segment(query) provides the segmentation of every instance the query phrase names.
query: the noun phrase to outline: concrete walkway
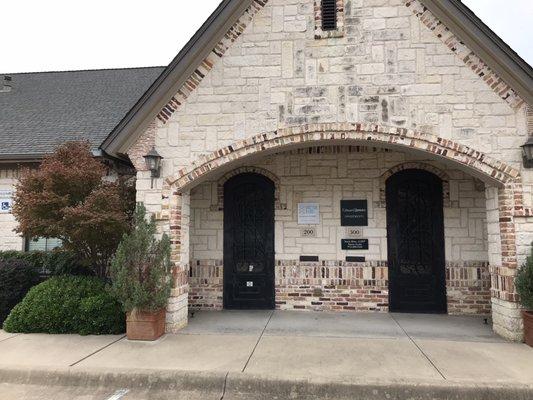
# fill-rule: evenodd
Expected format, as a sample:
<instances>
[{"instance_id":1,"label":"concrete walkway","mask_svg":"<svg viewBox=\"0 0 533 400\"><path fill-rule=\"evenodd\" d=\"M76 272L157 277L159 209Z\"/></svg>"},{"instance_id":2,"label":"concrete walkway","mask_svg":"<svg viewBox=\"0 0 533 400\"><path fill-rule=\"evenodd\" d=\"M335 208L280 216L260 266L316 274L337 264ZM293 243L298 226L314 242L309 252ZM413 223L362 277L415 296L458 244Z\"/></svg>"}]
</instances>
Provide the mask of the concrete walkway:
<instances>
[{"instance_id":1,"label":"concrete walkway","mask_svg":"<svg viewBox=\"0 0 533 400\"><path fill-rule=\"evenodd\" d=\"M196 312L186 329L175 335L168 335L153 343L127 341L123 336L29 335L16 335L0 332L0 371L51 369L77 372L90 371L137 371L199 373L222 375L229 374L238 379L248 376L287 380L330 383L365 382L429 384L522 385L533 386L533 349L521 344L507 342L493 334L490 327L482 318L399 314L343 314L267 311Z\"/></svg>"}]
</instances>

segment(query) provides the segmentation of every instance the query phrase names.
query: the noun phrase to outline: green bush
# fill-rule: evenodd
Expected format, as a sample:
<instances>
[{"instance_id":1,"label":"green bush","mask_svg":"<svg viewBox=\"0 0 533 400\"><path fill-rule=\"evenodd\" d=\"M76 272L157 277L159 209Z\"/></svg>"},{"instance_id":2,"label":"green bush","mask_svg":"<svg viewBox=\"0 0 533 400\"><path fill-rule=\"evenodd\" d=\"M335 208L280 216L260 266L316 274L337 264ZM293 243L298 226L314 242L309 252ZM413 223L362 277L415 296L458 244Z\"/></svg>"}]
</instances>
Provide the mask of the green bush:
<instances>
[{"instance_id":1,"label":"green bush","mask_svg":"<svg viewBox=\"0 0 533 400\"><path fill-rule=\"evenodd\" d=\"M22 260L32 265L43 275L55 276L66 275L88 275L92 274L91 269L81 265L74 254L70 252L58 250L52 251L33 251L29 252L13 251L0 251L0 261L15 260Z\"/></svg>"},{"instance_id":2,"label":"green bush","mask_svg":"<svg viewBox=\"0 0 533 400\"><path fill-rule=\"evenodd\" d=\"M170 240L166 234L160 241L156 239L156 226L153 218L147 221L145 206L140 202L134 216L134 229L131 233L124 236L118 247L110 268L112 283L111 290L114 295L122 304L124 311L129 312L135 309L146 311L158 311L166 306L169 298L171 288L170 257Z\"/></svg>"},{"instance_id":3,"label":"green bush","mask_svg":"<svg viewBox=\"0 0 533 400\"><path fill-rule=\"evenodd\" d=\"M516 291L520 295L521 303L525 308L529 310L533 310L533 252L527 259L527 260L518 271L515 281Z\"/></svg>"},{"instance_id":4,"label":"green bush","mask_svg":"<svg viewBox=\"0 0 533 400\"><path fill-rule=\"evenodd\" d=\"M12 308L21 301L29 290L40 281L38 269L33 265L27 261L15 259L3 260L0 259L0 326L9 314Z\"/></svg>"},{"instance_id":5,"label":"green bush","mask_svg":"<svg viewBox=\"0 0 533 400\"><path fill-rule=\"evenodd\" d=\"M64 276L60 277L54 277L32 288L21 302L15 306L4 323L4 328L7 332L20 333L46 333L55 334L78 333L83 335L94 334L116 334L125 332L125 317L118 302L109 295L102 280L94 277L85 277Z\"/></svg>"}]
</instances>

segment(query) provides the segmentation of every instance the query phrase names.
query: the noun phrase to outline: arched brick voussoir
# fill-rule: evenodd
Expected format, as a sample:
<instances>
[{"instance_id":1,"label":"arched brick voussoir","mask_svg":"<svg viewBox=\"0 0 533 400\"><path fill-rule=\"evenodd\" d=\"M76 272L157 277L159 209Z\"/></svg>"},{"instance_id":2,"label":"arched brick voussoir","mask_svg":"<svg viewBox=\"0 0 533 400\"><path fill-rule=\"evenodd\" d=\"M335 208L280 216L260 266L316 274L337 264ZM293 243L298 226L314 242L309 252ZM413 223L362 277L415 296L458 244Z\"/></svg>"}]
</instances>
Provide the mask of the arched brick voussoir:
<instances>
[{"instance_id":1,"label":"arched brick voussoir","mask_svg":"<svg viewBox=\"0 0 533 400\"><path fill-rule=\"evenodd\" d=\"M208 175L234 162L243 160L254 155L266 154L292 148L290 147L332 143L351 145L363 143L368 146L385 147L402 151L415 151L424 153L454 164L485 178L490 181L501 186L520 181L520 172L514 168L481 152L450 140L433 135L409 129L383 126L375 124L357 123L321 123L282 128L272 132L264 133L239 141L208 154L201 156L188 167L181 170L175 176L167 178L167 183L174 186L178 192L194 186L196 181L200 181Z\"/></svg>"}]
</instances>

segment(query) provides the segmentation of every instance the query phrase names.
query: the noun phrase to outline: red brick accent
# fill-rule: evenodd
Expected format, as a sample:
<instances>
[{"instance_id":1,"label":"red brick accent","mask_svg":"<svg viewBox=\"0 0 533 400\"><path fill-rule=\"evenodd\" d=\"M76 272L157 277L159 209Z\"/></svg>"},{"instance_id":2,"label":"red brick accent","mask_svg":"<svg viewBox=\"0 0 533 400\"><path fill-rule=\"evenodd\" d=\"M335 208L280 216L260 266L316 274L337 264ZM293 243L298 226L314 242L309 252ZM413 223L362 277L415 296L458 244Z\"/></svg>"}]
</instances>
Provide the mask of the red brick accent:
<instances>
[{"instance_id":1,"label":"red brick accent","mask_svg":"<svg viewBox=\"0 0 533 400\"><path fill-rule=\"evenodd\" d=\"M429 29L458 57L500 97L509 104L512 108L517 109L524 105L524 100L494 71L480 58L472 51L453 33L438 19L418 0L403 0L405 4L424 25Z\"/></svg>"},{"instance_id":2,"label":"red brick accent","mask_svg":"<svg viewBox=\"0 0 533 400\"><path fill-rule=\"evenodd\" d=\"M203 310L221 310L223 307L223 260L192 260L189 278L189 308Z\"/></svg>"},{"instance_id":3,"label":"red brick accent","mask_svg":"<svg viewBox=\"0 0 533 400\"><path fill-rule=\"evenodd\" d=\"M353 263L341 261L304 262L287 260L279 260L276 264L275 288L276 292L276 308L285 310L290 309L302 309L322 311L377 311L384 312L388 311L388 270L386 261L380 261L361 263Z\"/></svg>"},{"instance_id":4,"label":"red brick accent","mask_svg":"<svg viewBox=\"0 0 533 400\"><path fill-rule=\"evenodd\" d=\"M402 150L415 150L445 158L459 165L467 167L502 185L520 181L520 172L516 169L483 153L456 142L433 135L410 129L390 127L367 123L317 123L284 128L268 133L264 133L239 141L208 154L203 155L191 163L189 167L180 170L175 176L167 178L168 184L174 185L181 190L191 185L198 178L212 172L229 163L239 160L243 160L252 155L268 150L281 151L285 149L289 150L293 147L305 147L323 143L351 145L362 143L371 146L375 143Z\"/></svg>"},{"instance_id":5,"label":"red brick accent","mask_svg":"<svg viewBox=\"0 0 533 400\"><path fill-rule=\"evenodd\" d=\"M447 262L446 269L446 279L447 293L448 313L453 315L474 314L490 314L491 310L491 277L488 262Z\"/></svg>"},{"instance_id":6,"label":"red brick accent","mask_svg":"<svg viewBox=\"0 0 533 400\"><path fill-rule=\"evenodd\" d=\"M183 236L185 232L182 225L182 193L174 192L171 197L172 197L170 207L170 230L169 234L171 245L171 260L173 263L173 269L174 287L172 296L175 297L187 293L188 281L189 260L183 260Z\"/></svg>"},{"instance_id":7,"label":"red brick accent","mask_svg":"<svg viewBox=\"0 0 533 400\"><path fill-rule=\"evenodd\" d=\"M276 309L300 309L322 311L375 311L384 312L388 311L388 269L386 261L377 261L362 263L353 263L342 261L302 262L295 260L277 260L275 268ZM446 262L446 282L449 314L490 314L491 307L489 266L487 262ZM220 310L223 306L223 260L191 260L189 303L190 309L205 310Z\"/></svg>"}]
</instances>

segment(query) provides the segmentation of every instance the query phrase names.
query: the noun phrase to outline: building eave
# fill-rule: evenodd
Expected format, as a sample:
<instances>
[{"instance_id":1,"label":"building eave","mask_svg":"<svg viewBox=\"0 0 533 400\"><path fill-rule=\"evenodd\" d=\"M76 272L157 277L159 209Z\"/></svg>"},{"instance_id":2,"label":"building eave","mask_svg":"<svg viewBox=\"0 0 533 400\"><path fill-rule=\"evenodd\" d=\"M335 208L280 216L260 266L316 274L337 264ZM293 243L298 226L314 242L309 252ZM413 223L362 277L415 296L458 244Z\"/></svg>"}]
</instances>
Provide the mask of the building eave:
<instances>
[{"instance_id":1,"label":"building eave","mask_svg":"<svg viewBox=\"0 0 533 400\"><path fill-rule=\"evenodd\" d=\"M40 163L47 154L6 154L4 155L0 155L0 164L9 164L30 163Z\"/></svg>"}]
</instances>

